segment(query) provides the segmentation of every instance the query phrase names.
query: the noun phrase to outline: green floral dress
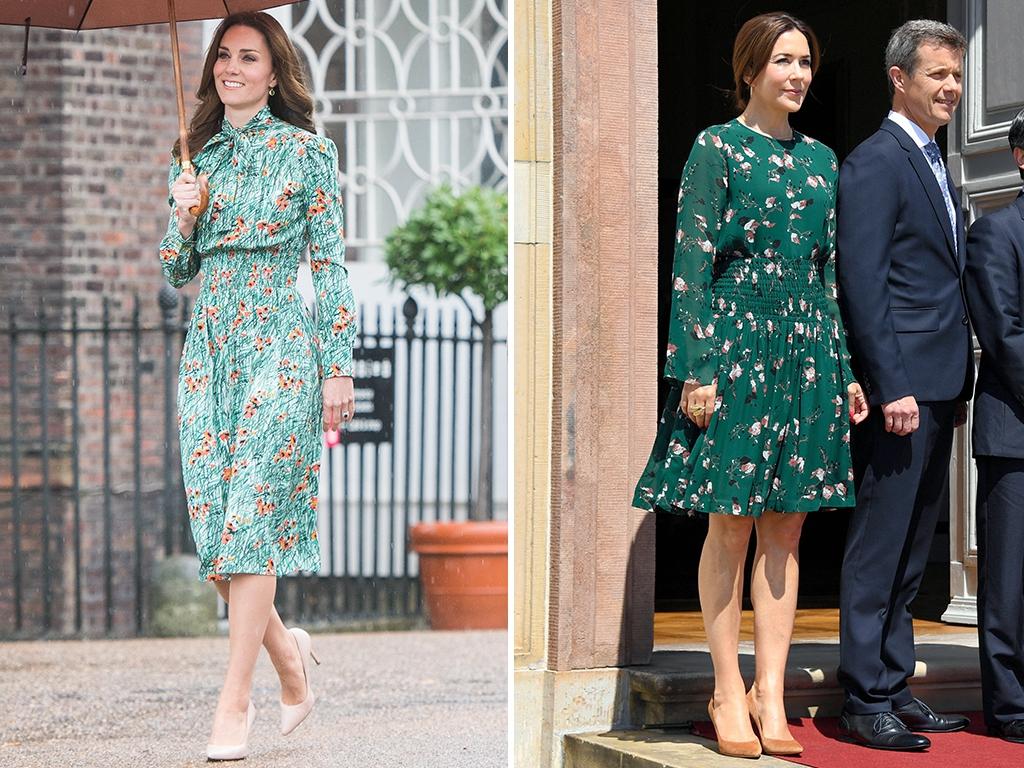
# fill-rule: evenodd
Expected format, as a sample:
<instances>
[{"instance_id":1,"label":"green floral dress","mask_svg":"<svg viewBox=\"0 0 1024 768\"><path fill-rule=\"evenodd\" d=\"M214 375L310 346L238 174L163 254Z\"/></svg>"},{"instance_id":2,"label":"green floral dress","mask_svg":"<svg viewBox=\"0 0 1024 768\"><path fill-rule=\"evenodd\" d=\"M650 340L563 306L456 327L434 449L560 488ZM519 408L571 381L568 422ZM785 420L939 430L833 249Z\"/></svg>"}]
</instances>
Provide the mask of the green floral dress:
<instances>
[{"instance_id":1,"label":"green floral dress","mask_svg":"<svg viewBox=\"0 0 1024 768\"><path fill-rule=\"evenodd\" d=\"M642 509L758 516L765 511L796 512L854 506L846 389L853 379L835 295L835 200L838 164L830 148L798 133L789 141L774 140L735 121L710 127L698 135L683 173L679 197L672 298L665 376L673 382L648 464L636 488L634 504ZM717 402L707 430L701 430L678 410L683 382L717 383Z\"/></svg>"},{"instance_id":2,"label":"green floral dress","mask_svg":"<svg viewBox=\"0 0 1024 768\"><path fill-rule=\"evenodd\" d=\"M210 204L187 241L181 238L174 209L159 252L164 274L175 288L186 284L202 269L203 281L191 317L179 368L178 405L182 467L189 517L199 557L201 580L221 580L235 573L282 575L299 570L316 571L321 564L316 522L321 441L322 377L351 375L355 305L344 263L343 212L337 177L337 150L332 141L283 122L265 107L237 130L227 120L193 160L198 170L209 175ZM308 244L318 308L316 324L309 319L296 288L297 265ZM170 167L169 184L181 173L178 161Z\"/></svg>"}]
</instances>

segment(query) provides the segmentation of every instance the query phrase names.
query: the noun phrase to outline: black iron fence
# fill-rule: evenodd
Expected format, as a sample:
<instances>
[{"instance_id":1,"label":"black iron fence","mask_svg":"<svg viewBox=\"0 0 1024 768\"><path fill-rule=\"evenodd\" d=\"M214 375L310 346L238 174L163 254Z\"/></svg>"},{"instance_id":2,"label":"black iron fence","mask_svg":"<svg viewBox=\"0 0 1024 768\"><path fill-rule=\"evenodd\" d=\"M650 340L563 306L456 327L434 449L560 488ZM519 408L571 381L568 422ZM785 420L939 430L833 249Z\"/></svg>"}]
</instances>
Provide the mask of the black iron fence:
<instances>
[{"instance_id":1,"label":"black iron fence","mask_svg":"<svg viewBox=\"0 0 1024 768\"><path fill-rule=\"evenodd\" d=\"M178 362L190 311L189 302L167 287L159 294L159 321L143 323L138 299L119 321L106 298L90 313L73 306L65 318L8 316L0 342L0 432L10 430L0 445L0 637L96 635L126 636L146 633L150 616L149 596L155 563L172 555L194 554L180 469L176 404ZM289 576L279 582L277 605L284 617L307 622L371 622L416 620L422 612L415 557L408 547L408 526L417 521L467 519L478 479L482 338L479 330L456 310L424 310L409 299L402 308L361 308L356 351L357 418L338 446L325 448L321 463L319 519L322 565L320 573ZM492 340L496 382L503 376L506 339ZM503 431L505 398L496 396L493 423ZM492 493L486 505L490 517L505 517L504 501L496 503ZM499 431L495 444L502 445L506 435Z\"/></svg>"}]
</instances>

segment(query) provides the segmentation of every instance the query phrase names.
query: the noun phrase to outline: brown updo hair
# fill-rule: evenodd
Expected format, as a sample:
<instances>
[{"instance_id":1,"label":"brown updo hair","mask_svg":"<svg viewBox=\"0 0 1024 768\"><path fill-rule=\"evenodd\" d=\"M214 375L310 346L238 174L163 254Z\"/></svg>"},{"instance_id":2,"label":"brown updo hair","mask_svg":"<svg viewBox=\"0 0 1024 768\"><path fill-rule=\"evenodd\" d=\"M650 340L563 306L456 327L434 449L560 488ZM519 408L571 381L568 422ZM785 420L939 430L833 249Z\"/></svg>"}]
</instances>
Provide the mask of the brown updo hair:
<instances>
[{"instance_id":1,"label":"brown updo hair","mask_svg":"<svg viewBox=\"0 0 1024 768\"><path fill-rule=\"evenodd\" d=\"M239 12L230 15L223 20L216 30L207 53L196 97L200 100L190 123L188 145L190 156L195 156L212 136L220 130L225 110L216 89L213 73L222 39L227 30L236 25L252 28L261 34L267 43L277 81L274 95L267 100L271 113L298 128L316 133L313 120L314 102L298 54L285 31L274 17L262 12ZM180 138L171 151L175 158L180 158Z\"/></svg>"},{"instance_id":2,"label":"brown updo hair","mask_svg":"<svg viewBox=\"0 0 1024 768\"><path fill-rule=\"evenodd\" d=\"M769 12L749 19L740 29L735 39L732 60L735 87L734 103L740 113L745 109L750 97L750 87L746 80L754 80L767 65L776 42L780 36L789 31L796 30L802 33L807 39L810 52L812 75L816 73L820 62L820 50L818 41L813 31L806 23L787 13L781 12Z\"/></svg>"}]
</instances>

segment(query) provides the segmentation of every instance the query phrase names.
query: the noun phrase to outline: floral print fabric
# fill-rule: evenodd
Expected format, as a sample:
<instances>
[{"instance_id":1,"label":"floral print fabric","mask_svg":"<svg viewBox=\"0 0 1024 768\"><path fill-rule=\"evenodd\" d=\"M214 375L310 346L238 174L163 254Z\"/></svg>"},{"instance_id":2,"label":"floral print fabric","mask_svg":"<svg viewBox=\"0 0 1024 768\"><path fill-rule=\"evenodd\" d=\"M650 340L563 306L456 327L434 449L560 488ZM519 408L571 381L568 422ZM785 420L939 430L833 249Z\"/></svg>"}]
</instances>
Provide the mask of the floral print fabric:
<instances>
[{"instance_id":1,"label":"floral print fabric","mask_svg":"<svg viewBox=\"0 0 1024 768\"><path fill-rule=\"evenodd\" d=\"M281 121L266 106L243 127L235 129L227 119L194 159L195 168L209 176L210 205L187 240L180 237L174 208L159 252L164 275L177 288L203 273L202 287L193 309L179 367L178 412L183 477L191 526L200 558L200 580L221 580L235 573L277 574L320 569L320 553L316 526L323 377L351 375L355 304L344 265L343 212L337 177L337 150L332 141ZM295 285L298 262L307 244L318 309L315 325L308 316ZM169 186L181 172L178 161L171 162Z\"/></svg>"},{"instance_id":2,"label":"floral print fabric","mask_svg":"<svg viewBox=\"0 0 1024 768\"><path fill-rule=\"evenodd\" d=\"M836 300L835 235L836 156L828 147L798 133L788 142L762 135L735 120L699 133L684 170L680 188L665 376L673 382L648 464L636 488L634 504L642 509L682 513L698 512L758 516L765 511L804 512L825 507L854 507L846 387L854 381ZM701 431L678 408L684 382L717 383L717 403L708 427Z\"/></svg>"}]
</instances>

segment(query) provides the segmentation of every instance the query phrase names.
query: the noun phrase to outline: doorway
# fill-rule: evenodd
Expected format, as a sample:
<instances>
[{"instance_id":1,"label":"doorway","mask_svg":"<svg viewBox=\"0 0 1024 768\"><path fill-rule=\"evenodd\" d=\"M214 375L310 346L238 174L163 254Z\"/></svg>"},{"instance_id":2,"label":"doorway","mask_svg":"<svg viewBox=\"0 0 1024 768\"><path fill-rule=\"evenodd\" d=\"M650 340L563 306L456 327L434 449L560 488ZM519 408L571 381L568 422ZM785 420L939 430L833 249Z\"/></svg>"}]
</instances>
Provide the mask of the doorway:
<instances>
[{"instance_id":1,"label":"doorway","mask_svg":"<svg viewBox=\"0 0 1024 768\"><path fill-rule=\"evenodd\" d=\"M780 3L754 0L702 4L660 0L658 9L659 63L659 373L663 366L669 307L677 196L681 173L696 134L708 125L726 122L737 115L731 105L731 44L742 22L760 13L779 10ZM888 111L890 102L884 71L884 49L891 31L910 18L946 19L946 0L847 0L825 3L800 0L785 4L785 10L807 22L816 31L822 51L822 61L804 105L791 121L796 129L829 145L836 153L840 164L853 148L875 131ZM704 517L658 515L656 532L656 611L697 610L697 567L706 527ZM801 546L800 608L833 608L838 607L839 579L849 512L811 513L804 527ZM949 520L940 519L928 569L914 607L916 616L938 618L949 602ZM662 405L668 388L662 382L658 402ZM936 137L945 154L945 130Z\"/></svg>"}]
</instances>

